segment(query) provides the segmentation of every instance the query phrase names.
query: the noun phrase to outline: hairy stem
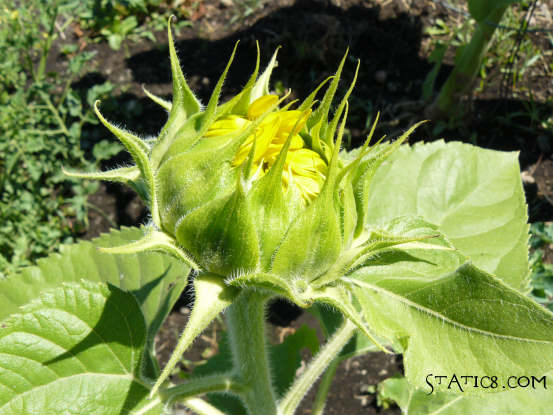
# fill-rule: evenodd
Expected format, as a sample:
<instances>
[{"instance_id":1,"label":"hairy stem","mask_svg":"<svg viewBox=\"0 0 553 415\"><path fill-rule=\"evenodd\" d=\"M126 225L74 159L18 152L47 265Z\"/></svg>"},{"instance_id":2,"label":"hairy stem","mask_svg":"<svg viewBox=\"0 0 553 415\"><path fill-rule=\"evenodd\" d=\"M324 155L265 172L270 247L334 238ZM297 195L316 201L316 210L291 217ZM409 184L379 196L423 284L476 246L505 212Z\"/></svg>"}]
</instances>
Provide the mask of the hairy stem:
<instances>
[{"instance_id":1,"label":"hairy stem","mask_svg":"<svg viewBox=\"0 0 553 415\"><path fill-rule=\"evenodd\" d=\"M335 332L322 349L311 361L304 372L297 378L290 389L279 404L279 413L286 415L293 415L301 401L313 385L317 379L337 356L350 339L356 330L356 326L348 319L344 319L342 326Z\"/></svg>"},{"instance_id":2,"label":"hairy stem","mask_svg":"<svg viewBox=\"0 0 553 415\"><path fill-rule=\"evenodd\" d=\"M314 415L322 415L324 411L325 406L328 393L333 380L334 376L339 365L343 359L336 357L330 364L323 375L313 404L311 414Z\"/></svg>"},{"instance_id":3,"label":"hairy stem","mask_svg":"<svg viewBox=\"0 0 553 415\"><path fill-rule=\"evenodd\" d=\"M193 379L191 381L172 387L160 392L163 400L167 402L172 402L176 400L180 401L193 396L211 392L217 392L224 391L238 393L243 389L244 386L233 380L231 376L226 374Z\"/></svg>"},{"instance_id":4,"label":"hairy stem","mask_svg":"<svg viewBox=\"0 0 553 415\"><path fill-rule=\"evenodd\" d=\"M267 296L248 289L241 294L229 309L227 316L236 379L246 387L241 396L250 415L277 415L276 400L271 381L270 370L267 355L265 333L265 307Z\"/></svg>"},{"instance_id":5,"label":"hairy stem","mask_svg":"<svg viewBox=\"0 0 553 415\"><path fill-rule=\"evenodd\" d=\"M174 368L181 359L183 354L192 343L220 312L226 308L231 303L234 296L234 290L227 288L218 276L206 274L196 276L194 283L195 293L196 297L190 318L170 358L159 377L150 391L150 399L153 398L163 384L169 377Z\"/></svg>"},{"instance_id":6,"label":"hairy stem","mask_svg":"<svg viewBox=\"0 0 553 415\"><path fill-rule=\"evenodd\" d=\"M192 397L193 398L188 398L181 401L182 404L192 410L199 415L226 415L218 409L213 406L200 398Z\"/></svg>"}]
</instances>

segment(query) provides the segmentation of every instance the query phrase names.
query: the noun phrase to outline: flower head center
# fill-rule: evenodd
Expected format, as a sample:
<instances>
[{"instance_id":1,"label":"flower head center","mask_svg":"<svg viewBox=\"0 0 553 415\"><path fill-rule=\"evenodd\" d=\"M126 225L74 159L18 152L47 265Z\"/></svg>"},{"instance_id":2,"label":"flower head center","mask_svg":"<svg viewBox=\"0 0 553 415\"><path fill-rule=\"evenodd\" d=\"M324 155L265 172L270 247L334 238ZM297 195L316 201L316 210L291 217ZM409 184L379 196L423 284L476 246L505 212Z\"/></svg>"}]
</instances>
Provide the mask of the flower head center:
<instances>
[{"instance_id":1,"label":"flower head center","mask_svg":"<svg viewBox=\"0 0 553 415\"><path fill-rule=\"evenodd\" d=\"M260 177L265 175L276 162L288 139L291 135L291 140L286 157L282 177L282 184L285 189L295 185L306 202L312 200L320 193L326 177L328 166L318 153L308 148L300 133L304 128L311 111L289 110L281 110L277 109L266 116L259 124L253 133L249 135L239 148L231 164L236 167L247 161L255 141L252 172ZM205 135L207 137L222 136L243 130L277 104L279 98L275 95L264 95L252 102L248 108L247 116L235 115L227 115L214 122Z\"/></svg>"}]
</instances>

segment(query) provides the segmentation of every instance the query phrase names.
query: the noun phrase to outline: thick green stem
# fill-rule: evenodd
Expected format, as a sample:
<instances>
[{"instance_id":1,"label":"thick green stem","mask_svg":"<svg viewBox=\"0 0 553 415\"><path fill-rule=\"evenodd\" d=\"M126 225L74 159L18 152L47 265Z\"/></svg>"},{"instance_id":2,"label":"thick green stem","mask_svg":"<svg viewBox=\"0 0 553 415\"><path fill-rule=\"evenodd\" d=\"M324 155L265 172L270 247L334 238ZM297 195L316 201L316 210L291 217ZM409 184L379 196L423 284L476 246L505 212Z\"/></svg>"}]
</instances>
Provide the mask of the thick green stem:
<instances>
[{"instance_id":1,"label":"thick green stem","mask_svg":"<svg viewBox=\"0 0 553 415\"><path fill-rule=\"evenodd\" d=\"M236 380L245 386L242 396L243 401L250 415L277 415L276 400L272 385L269 364L267 356L265 332L265 315L266 295L248 289L241 294L228 310L227 319L233 357Z\"/></svg>"},{"instance_id":2,"label":"thick green stem","mask_svg":"<svg viewBox=\"0 0 553 415\"><path fill-rule=\"evenodd\" d=\"M322 349L311 361L304 372L297 378L292 386L279 404L279 414L288 415L293 415L302 400L317 379L337 356L353 335L357 327L348 319L345 320L341 327L335 332Z\"/></svg>"},{"instance_id":3,"label":"thick green stem","mask_svg":"<svg viewBox=\"0 0 553 415\"><path fill-rule=\"evenodd\" d=\"M465 47L461 55L456 59L455 66L442 88L432 107L432 115L439 118L448 115L455 107L458 102L461 95L468 91L477 75L479 71L489 43L495 31L497 25L500 21L507 7L507 5L496 9L491 13L485 21L478 21L476 25L475 31L470 41Z\"/></svg>"}]
</instances>

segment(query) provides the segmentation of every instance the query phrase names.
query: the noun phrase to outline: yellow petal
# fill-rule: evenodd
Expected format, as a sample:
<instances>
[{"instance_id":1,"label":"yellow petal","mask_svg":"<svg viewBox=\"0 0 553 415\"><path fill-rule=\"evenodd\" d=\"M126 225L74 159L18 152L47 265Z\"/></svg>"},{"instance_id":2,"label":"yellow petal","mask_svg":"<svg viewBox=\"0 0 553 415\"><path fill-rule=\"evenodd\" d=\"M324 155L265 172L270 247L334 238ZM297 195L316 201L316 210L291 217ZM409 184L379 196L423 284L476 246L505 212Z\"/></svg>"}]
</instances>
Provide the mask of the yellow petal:
<instances>
[{"instance_id":1,"label":"yellow petal","mask_svg":"<svg viewBox=\"0 0 553 415\"><path fill-rule=\"evenodd\" d=\"M288 162L294 174L312 177L316 177L320 175L325 175L327 172L327 166L323 159L319 155L319 154L311 150L304 148L289 152L286 162Z\"/></svg>"},{"instance_id":2,"label":"yellow petal","mask_svg":"<svg viewBox=\"0 0 553 415\"><path fill-rule=\"evenodd\" d=\"M237 133L244 128L249 122L248 120L242 117L235 115L229 115L214 122L209 128L203 137L210 137L226 135L236 131Z\"/></svg>"},{"instance_id":3,"label":"yellow petal","mask_svg":"<svg viewBox=\"0 0 553 415\"><path fill-rule=\"evenodd\" d=\"M254 141L256 139L256 144L254 156L254 163L258 163L261 159L265 157L269 146L279 128L279 121L277 118L276 122L261 124L256 130L254 134L250 135L240 147L232 164L235 166L242 164L248 156Z\"/></svg>"},{"instance_id":4,"label":"yellow petal","mask_svg":"<svg viewBox=\"0 0 553 415\"><path fill-rule=\"evenodd\" d=\"M283 147L286 141L288 136L284 137L280 136L276 136L267 149L267 154L266 159L271 165L275 162ZM289 151L300 149L304 146L304 142L300 135L294 135L292 138L289 149Z\"/></svg>"},{"instance_id":5,"label":"yellow petal","mask_svg":"<svg viewBox=\"0 0 553 415\"><path fill-rule=\"evenodd\" d=\"M252 103L250 104L247 115L248 119L253 120L257 118L269 110L272 106L276 105L279 99L277 95L264 95L257 99Z\"/></svg>"},{"instance_id":6,"label":"yellow petal","mask_svg":"<svg viewBox=\"0 0 553 415\"><path fill-rule=\"evenodd\" d=\"M311 113L310 109L306 111L293 110L285 111L280 113L281 122L281 126L279 131L279 135L288 135L296 125L295 134L301 131L305 125Z\"/></svg>"},{"instance_id":7,"label":"yellow petal","mask_svg":"<svg viewBox=\"0 0 553 415\"><path fill-rule=\"evenodd\" d=\"M302 195L306 200L308 199L313 200L320 192L324 183L324 180L318 180L307 177L301 176L293 176L293 183L300 191Z\"/></svg>"}]
</instances>

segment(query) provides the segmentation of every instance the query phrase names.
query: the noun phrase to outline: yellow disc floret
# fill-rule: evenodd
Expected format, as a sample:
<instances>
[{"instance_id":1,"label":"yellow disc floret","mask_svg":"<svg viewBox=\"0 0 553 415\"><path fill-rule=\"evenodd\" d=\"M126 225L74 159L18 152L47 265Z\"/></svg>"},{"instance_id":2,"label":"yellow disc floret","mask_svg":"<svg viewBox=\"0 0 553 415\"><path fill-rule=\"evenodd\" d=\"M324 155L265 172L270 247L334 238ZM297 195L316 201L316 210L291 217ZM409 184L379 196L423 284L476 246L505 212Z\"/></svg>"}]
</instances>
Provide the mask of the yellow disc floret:
<instances>
[{"instance_id":1,"label":"yellow disc floret","mask_svg":"<svg viewBox=\"0 0 553 415\"><path fill-rule=\"evenodd\" d=\"M253 167L252 171L260 177L266 173L276 161L290 135L292 134L291 140L284 166L282 180L283 187L295 186L306 201L313 200L320 192L326 176L328 166L318 153L306 147L303 138L297 133L304 128L311 111L287 110L277 110L265 117L254 131L239 148L231 164L236 167L242 165L248 158L255 140L255 151L253 157ZM221 136L241 131L271 108L277 104L279 98L275 95L264 95L252 102L248 108L247 117L236 115L228 115L219 119L213 123L205 135L205 137Z\"/></svg>"}]
</instances>

